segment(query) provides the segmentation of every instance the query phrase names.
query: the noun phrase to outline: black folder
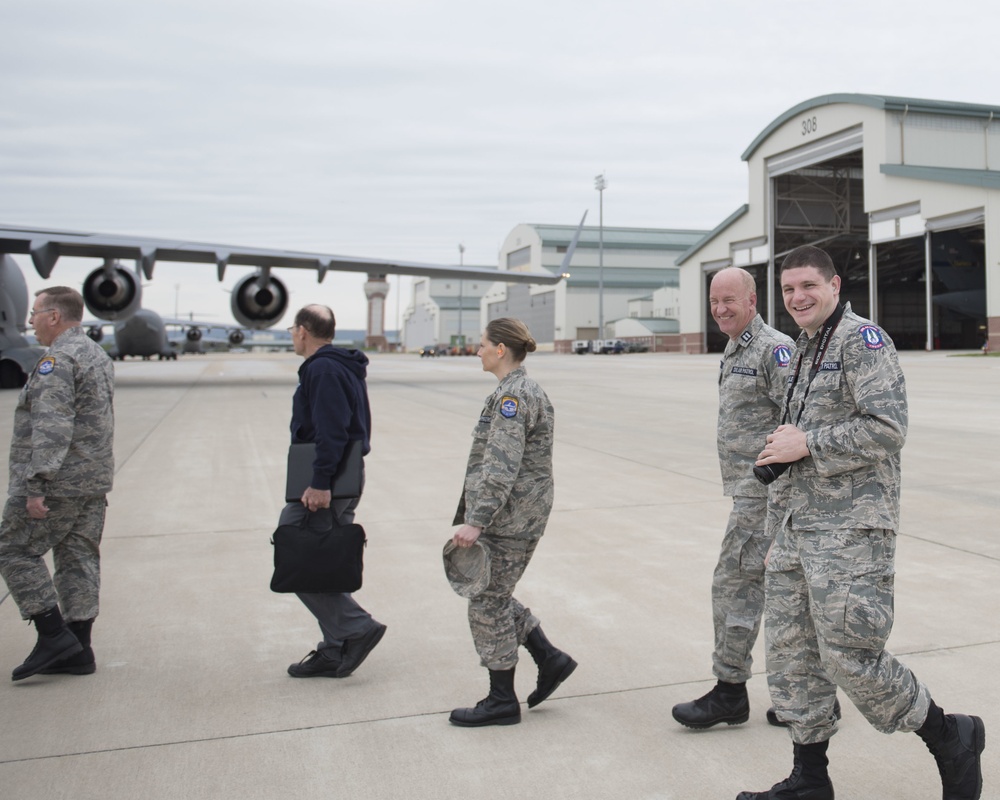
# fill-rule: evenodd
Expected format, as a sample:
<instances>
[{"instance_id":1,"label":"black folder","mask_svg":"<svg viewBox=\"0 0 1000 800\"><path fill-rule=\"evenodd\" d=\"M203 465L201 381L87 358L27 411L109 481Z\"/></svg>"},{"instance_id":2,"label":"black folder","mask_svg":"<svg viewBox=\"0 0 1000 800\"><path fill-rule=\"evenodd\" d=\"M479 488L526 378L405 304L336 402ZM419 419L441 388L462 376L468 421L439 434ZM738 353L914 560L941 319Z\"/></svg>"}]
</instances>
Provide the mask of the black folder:
<instances>
[{"instance_id":1,"label":"black folder","mask_svg":"<svg viewBox=\"0 0 1000 800\"><path fill-rule=\"evenodd\" d=\"M285 496L286 502L298 502L306 489L311 485L316 447L314 443L299 443L290 445L288 453L286 487ZM349 440L337 471L332 480L331 491L333 500L360 497L363 464L362 451L363 442L359 440Z\"/></svg>"}]
</instances>

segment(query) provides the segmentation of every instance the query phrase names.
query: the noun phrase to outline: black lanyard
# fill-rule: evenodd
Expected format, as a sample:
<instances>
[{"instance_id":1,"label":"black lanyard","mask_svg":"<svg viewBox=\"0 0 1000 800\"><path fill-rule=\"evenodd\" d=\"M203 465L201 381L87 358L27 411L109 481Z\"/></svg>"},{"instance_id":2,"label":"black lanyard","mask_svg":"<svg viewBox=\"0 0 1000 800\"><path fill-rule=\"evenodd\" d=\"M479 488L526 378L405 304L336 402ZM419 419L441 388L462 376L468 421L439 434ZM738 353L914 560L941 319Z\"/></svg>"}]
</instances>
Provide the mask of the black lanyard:
<instances>
[{"instance_id":1,"label":"black lanyard","mask_svg":"<svg viewBox=\"0 0 1000 800\"><path fill-rule=\"evenodd\" d=\"M845 308L842 304L838 304L834 311L824 323L808 378L795 424L797 426L805 407L805 402L813 380L819 372L834 332L842 318ZM790 408L793 393L799 378L805 350L799 353L797 364L787 392L784 411L781 424L785 424Z\"/></svg>"}]
</instances>

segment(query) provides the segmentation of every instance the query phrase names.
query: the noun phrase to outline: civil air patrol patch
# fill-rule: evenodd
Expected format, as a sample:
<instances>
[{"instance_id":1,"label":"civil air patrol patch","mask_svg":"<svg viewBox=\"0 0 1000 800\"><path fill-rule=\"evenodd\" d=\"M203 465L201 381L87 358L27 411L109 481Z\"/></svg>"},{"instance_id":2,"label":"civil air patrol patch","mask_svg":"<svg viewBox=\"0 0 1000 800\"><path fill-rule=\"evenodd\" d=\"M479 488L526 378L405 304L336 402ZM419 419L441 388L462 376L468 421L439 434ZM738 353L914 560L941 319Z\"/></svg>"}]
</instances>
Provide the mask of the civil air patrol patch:
<instances>
[{"instance_id":1,"label":"civil air patrol patch","mask_svg":"<svg viewBox=\"0 0 1000 800\"><path fill-rule=\"evenodd\" d=\"M49 356L44 358L38 363L37 370L38 374L43 375L47 375L54 371L56 361L54 357Z\"/></svg>"},{"instance_id":2,"label":"civil air patrol patch","mask_svg":"<svg viewBox=\"0 0 1000 800\"><path fill-rule=\"evenodd\" d=\"M516 416L518 409L518 399L511 396L503 396L500 405L500 414L506 418L512 418Z\"/></svg>"},{"instance_id":3,"label":"civil air patrol patch","mask_svg":"<svg viewBox=\"0 0 1000 800\"><path fill-rule=\"evenodd\" d=\"M787 367L790 362L791 353L789 348L785 345L778 345L773 350L773 354L776 364L780 367Z\"/></svg>"},{"instance_id":4,"label":"civil air patrol patch","mask_svg":"<svg viewBox=\"0 0 1000 800\"><path fill-rule=\"evenodd\" d=\"M864 344L868 349L877 350L884 347L885 343L882 332L876 325L865 325L858 329Z\"/></svg>"}]
</instances>

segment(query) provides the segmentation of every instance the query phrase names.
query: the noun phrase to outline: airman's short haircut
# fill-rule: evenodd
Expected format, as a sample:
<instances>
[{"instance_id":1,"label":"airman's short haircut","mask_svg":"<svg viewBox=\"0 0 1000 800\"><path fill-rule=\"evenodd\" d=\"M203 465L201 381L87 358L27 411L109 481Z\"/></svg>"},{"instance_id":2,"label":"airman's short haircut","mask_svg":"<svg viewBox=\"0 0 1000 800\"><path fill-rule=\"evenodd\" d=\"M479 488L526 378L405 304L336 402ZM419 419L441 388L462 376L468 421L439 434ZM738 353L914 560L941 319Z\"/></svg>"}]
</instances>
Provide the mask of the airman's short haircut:
<instances>
[{"instance_id":1,"label":"airman's short haircut","mask_svg":"<svg viewBox=\"0 0 1000 800\"><path fill-rule=\"evenodd\" d=\"M58 311L65 322L81 322L83 318L84 301L80 293L75 289L64 286L54 286L45 288L36 292L35 297L44 295L46 303L52 308Z\"/></svg>"},{"instance_id":2,"label":"airman's short haircut","mask_svg":"<svg viewBox=\"0 0 1000 800\"><path fill-rule=\"evenodd\" d=\"M779 275L789 269L808 267L813 267L817 269L828 283L838 274L831 258L826 251L811 245L803 245L789 252L781 263Z\"/></svg>"}]
</instances>

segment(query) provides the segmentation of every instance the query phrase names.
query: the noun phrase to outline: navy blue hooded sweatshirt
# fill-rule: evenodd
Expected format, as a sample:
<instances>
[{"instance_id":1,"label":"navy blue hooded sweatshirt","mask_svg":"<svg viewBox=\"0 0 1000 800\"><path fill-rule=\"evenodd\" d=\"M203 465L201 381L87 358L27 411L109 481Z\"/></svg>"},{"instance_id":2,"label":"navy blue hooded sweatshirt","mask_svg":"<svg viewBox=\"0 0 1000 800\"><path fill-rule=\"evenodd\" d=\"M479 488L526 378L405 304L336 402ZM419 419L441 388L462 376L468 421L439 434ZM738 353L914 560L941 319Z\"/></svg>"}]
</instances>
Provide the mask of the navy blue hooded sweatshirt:
<instances>
[{"instance_id":1,"label":"navy blue hooded sweatshirt","mask_svg":"<svg viewBox=\"0 0 1000 800\"><path fill-rule=\"evenodd\" d=\"M362 440L364 456L370 451L371 416L365 380L369 359L359 350L347 350L324 345L302 363L298 371L299 384L293 398L292 418L290 427L292 443L316 443L316 450L311 487L317 489L328 490L345 451L347 440Z\"/></svg>"}]
</instances>

